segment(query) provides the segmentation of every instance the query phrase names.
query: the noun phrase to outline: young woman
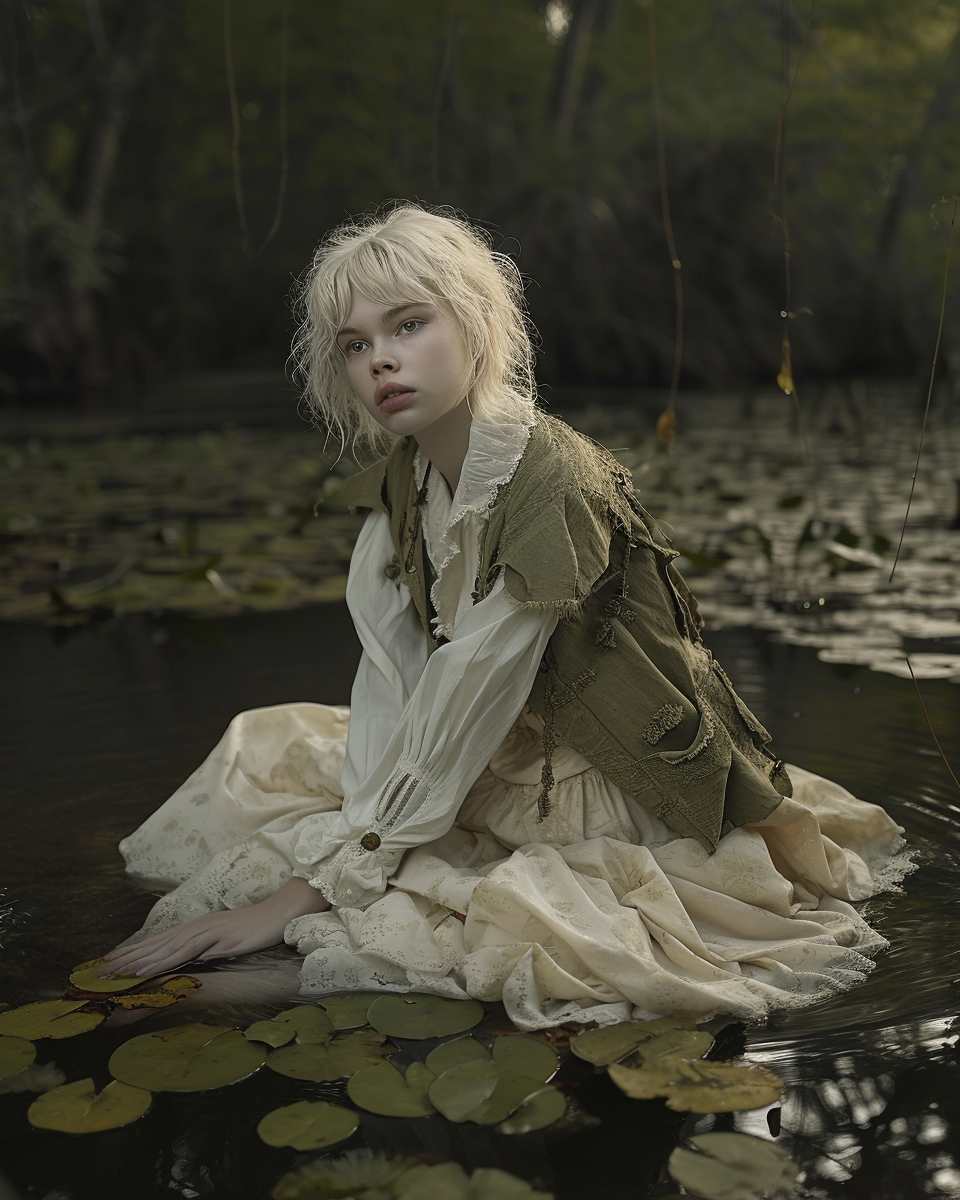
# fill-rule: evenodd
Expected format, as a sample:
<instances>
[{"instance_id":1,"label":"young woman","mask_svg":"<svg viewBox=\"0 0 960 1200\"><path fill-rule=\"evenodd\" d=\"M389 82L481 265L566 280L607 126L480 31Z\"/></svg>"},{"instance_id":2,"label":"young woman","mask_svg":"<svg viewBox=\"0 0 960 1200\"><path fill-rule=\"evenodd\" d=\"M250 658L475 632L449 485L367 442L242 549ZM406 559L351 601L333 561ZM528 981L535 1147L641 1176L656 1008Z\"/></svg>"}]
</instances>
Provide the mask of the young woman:
<instances>
[{"instance_id":1,"label":"young woman","mask_svg":"<svg viewBox=\"0 0 960 1200\"><path fill-rule=\"evenodd\" d=\"M305 957L300 979L305 993L377 987L501 1001L520 1027L678 1012L759 1018L771 1008L801 1004L863 977L882 942L851 906L905 873L901 829L879 808L770 754L768 736L702 643L696 604L672 565L674 555L637 501L628 474L605 450L536 409L531 348L516 269L461 219L402 204L387 215L341 226L322 242L303 286L304 321L295 348L311 402L324 425L354 448L390 451L347 483L344 500L367 515L351 564L346 599L364 650L348 709L301 703L242 713L198 771L121 846L132 876L163 892L136 941L106 955L113 972L153 973L191 960L246 953L285 940Z\"/></svg>"}]
</instances>

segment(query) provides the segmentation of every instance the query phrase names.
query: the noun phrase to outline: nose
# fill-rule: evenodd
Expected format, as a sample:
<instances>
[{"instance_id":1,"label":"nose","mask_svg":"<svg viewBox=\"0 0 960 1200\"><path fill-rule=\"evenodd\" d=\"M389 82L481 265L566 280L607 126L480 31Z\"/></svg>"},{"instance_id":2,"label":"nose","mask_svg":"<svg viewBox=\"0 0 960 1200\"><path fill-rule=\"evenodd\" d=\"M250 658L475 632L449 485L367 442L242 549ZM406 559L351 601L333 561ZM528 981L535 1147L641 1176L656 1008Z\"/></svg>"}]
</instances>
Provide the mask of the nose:
<instances>
[{"instance_id":1,"label":"nose","mask_svg":"<svg viewBox=\"0 0 960 1200\"><path fill-rule=\"evenodd\" d=\"M373 376L377 377L385 371L389 372L397 370L397 362L395 356L390 353L388 349L379 349L371 356L370 365L370 369Z\"/></svg>"}]
</instances>

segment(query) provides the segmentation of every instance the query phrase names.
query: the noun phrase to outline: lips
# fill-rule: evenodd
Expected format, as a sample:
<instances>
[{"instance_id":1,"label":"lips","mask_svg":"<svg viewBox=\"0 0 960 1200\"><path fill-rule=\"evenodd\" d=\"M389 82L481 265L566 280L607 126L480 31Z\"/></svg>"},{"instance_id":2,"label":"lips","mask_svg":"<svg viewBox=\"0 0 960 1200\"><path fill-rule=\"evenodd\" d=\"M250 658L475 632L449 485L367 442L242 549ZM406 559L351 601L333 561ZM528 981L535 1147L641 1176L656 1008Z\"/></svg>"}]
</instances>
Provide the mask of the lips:
<instances>
[{"instance_id":1,"label":"lips","mask_svg":"<svg viewBox=\"0 0 960 1200\"><path fill-rule=\"evenodd\" d=\"M377 388L375 397L377 405L383 413L390 413L402 407L414 394L413 389L394 383L384 383Z\"/></svg>"}]
</instances>

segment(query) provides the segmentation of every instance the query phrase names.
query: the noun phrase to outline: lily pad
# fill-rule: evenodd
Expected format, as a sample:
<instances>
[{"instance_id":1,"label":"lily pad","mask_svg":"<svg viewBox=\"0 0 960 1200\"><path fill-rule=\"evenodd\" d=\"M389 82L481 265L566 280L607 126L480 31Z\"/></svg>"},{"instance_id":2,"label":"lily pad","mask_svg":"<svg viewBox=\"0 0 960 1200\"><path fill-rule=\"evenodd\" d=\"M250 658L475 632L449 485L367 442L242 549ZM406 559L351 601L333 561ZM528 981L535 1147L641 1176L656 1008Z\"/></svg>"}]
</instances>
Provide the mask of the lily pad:
<instances>
[{"instance_id":1,"label":"lily pad","mask_svg":"<svg viewBox=\"0 0 960 1200\"><path fill-rule=\"evenodd\" d=\"M660 1058L635 1071L620 1064L612 1064L608 1069L610 1078L630 1098L644 1099L666 1096L668 1107L676 1111L707 1113L747 1110L772 1104L779 1098L784 1082L766 1068L746 1063L711 1062L678 1058Z\"/></svg>"},{"instance_id":2,"label":"lily pad","mask_svg":"<svg viewBox=\"0 0 960 1200\"><path fill-rule=\"evenodd\" d=\"M397 1182L393 1194L400 1200L552 1200L547 1194L536 1190L528 1182L498 1168L476 1168L469 1177L462 1166L453 1161L413 1168Z\"/></svg>"},{"instance_id":3,"label":"lily pad","mask_svg":"<svg viewBox=\"0 0 960 1200\"><path fill-rule=\"evenodd\" d=\"M258 1123L257 1132L262 1141L274 1147L288 1146L299 1151L316 1150L332 1146L347 1139L355 1132L359 1125L359 1118L352 1110L322 1101L313 1102L305 1100L271 1111Z\"/></svg>"},{"instance_id":4,"label":"lily pad","mask_svg":"<svg viewBox=\"0 0 960 1200\"><path fill-rule=\"evenodd\" d=\"M426 1057L426 1065L437 1077L450 1068L466 1062L492 1062L491 1053L477 1040L469 1034L441 1044Z\"/></svg>"},{"instance_id":5,"label":"lily pad","mask_svg":"<svg viewBox=\"0 0 960 1200\"><path fill-rule=\"evenodd\" d=\"M334 1031L333 1021L324 1011L309 1005L300 1005L283 1012L273 1019L257 1022L245 1031L245 1037L252 1041L264 1042L274 1047L283 1046L295 1038L298 1043L306 1045L323 1044L329 1041Z\"/></svg>"},{"instance_id":6,"label":"lily pad","mask_svg":"<svg viewBox=\"0 0 960 1200\"><path fill-rule=\"evenodd\" d=\"M469 1061L448 1069L430 1086L430 1101L448 1120L460 1123L468 1121L482 1125L497 1124L505 1120L522 1105L527 1098L542 1089L544 1081L523 1076L491 1062Z\"/></svg>"},{"instance_id":7,"label":"lily pad","mask_svg":"<svg viewBox=\"0 0 960 1200\"><path fill-rule=\"evenodd\" d=\"M345 1152L339 1158L320 1157L281 1177L271 1192L272 1200L315 1200L319 1197L361 1197L372 1193L382 1196L396 1196L401 1180L411 1172L421 1170L420 1166L415 1159L398 1156L388 1157L379 1152L364 1148Z\"/></svg>"},{"instance_id":8,"label":"lily pad","mask_svg":"<svg viewBox=\"0 0 960 1200\"><path fill-rule=\"evenodd\" d=\"M559 1058L555 1051L544 1043L532 1038L520 1036L504 1036L495 1039L492 1051L493 1061L500 1070L507 1070L524 1077L545 1082L552 1078L559 1066Z\"/></svg>"},{"instance_id":9,"label":"lily pad","mask_svg":"<svg viewBox=\"0 0 960 1200\"><path fill-rule=\"evenodd\" d=\"M379 1115L402 1117L417 1117L431 1114L436 1110L428 1097L429 1090L436 1077L425 1065L415 1062L411 1063L404 1076L392 1063L382 1062L373 1066L365 1067L350 1078L347 1085L348 1095L359 1107Z\"/></svg>"},{"instance_id":10,"label":"lily pad","mask_svg":"<svg viewBox=\"0 0 960 1200\"><path fill-rule=\"evenodd\" d=\"M60 1039L84 1033L98 1026L105 1019L102 1012L78 1012L88 1001L82 1000L53 1000L35 1002L0 1014L0 1035L18 1036L33 1040L41 1038Z\"/></svg>"},{"instance_id":11,"label":"lily pad","mask_svg":"<svg viewBox=\"0 0 960 1200\"><path fill-rule=\"evenodd\" d=\"M423 994L406 994L402 995L382 995L368 1009L368 1021L376 1029L389 1036L419 1040L428 1038L449 1036L472 1028L482 1020L484 1013L482 1005L474 1000L459 1000Z\"/></svg>"},{"instance_id":12,"label":"lily pad","mask_svg":"<svg viewBox=\"0 0 960 1200\"><path fill-rule=\"evenodd\" d=\"M140 992L104 997L111 1003L124 1010L132 1010L140 1008L160 1008L172 1006L183 998L183 993L160 990L153 992Z\"/></svg>"},{"instance_id":13,"label":"lily pad","mask_svg":"<svg viewBox=\"0 0 960 1200\"><path fill-rule=\"evenodd\" d=\"M371 1004L382 996L383 992L360 992L341 995L320 997L316 1002L326 1011L336 1030L344 1030L358 1028L368 1024L367 1014Z\"/></svg>"},{"instance_id":14,"label":"lily pad","mask_svg":"<svg viewBox=\"0 0 960 1200\"><path fill-rule=\"evenodd\" d=\"M109 1070L117 1080L153 1091L202 1091L229 1085L251 1074L259 1068L267 1057L266 1049L247 1040L239 1030L226 1030L221 1026L193 1024L134 1037L116 1050L109 1060Z\"/></svg>"},{"instance_id":15,"label":"lily pad","mask_svg":"<svg viewBox=\"0 0 960 1200\"><path fill-rule=\"evenodd\" d=\"M17 1074L22 1071L34 1061L36 1054L36 1049L32 1042L27 1039L17 1036L0 1036L0 1079Z\"/></svg>"},{"instance_id":16,"label":"lily pad","mask_svg":"<svg viewBox=\"0 0 960 1200\"><path fill-rule=\"evenodd\" d=\"M100 972L109 965L103 957L77 965L70 973L70 983L77 989L88 992L105 993L118 993L144 984L149 976L121 975L107 979L100 978Z\"/></svg>"},{"instance_id":17,"label":"lily pad","mask_svg":"<svg viewBox=\"0 0 960 1200\"><path fill-rule=\"evenodd\" d=\"M135 1121L146 1113L152 1102L152 1092L114 1080L97 1095L92 1078L82 1080L57 1087L40 1096L31 1104L27 1114L29 1122L35 1127L70 1133L92 1133L121 1127Z\"/></svg>"},{"instance_id":18,"label":"lily pad","mask_svg":"<svg viewBox=\"0 0 960 1200\"><path fill-rule=\"evenodd\" d=\"M66 1078L65 1073L53 1063L39 1064L34 1062L19 1072L0 1080L0 1094L19 1094L27 1092L43 1093L62 1085Z\"/></svg>"},{"instance_id":19,"label":"lily pad","mask_svg":"<svg viewBox=\"0 0 960 1200\"><path fill-rule=\"evenodd\" d=\"M792 1185L800 1170L786 1150L774 1143L749 1135L727 1132L710 1132L690 1138L695 1152L679 1146L671 1154L668 1165L671 1175L685 1188L709 1200L753 1200Z\"/></svg>"},{"instance_id":20,"label":"lily pad","mask_svg":"<svg viewBox=\"0 0 960 1200\"><path fill-rule=\"evenodd\" d=\"M571 1051L577 1056L596 1065L601 1066L617 1062L639 1048L644 1043L672 1031L691 1030L691 1024L678 1018L666 1017L651 1021L631 1020L585 1032L571 1038L569 1043Z\"/></svg>"},{"instance_id":21,"label":"lily pad","mask_svg":"<svg viewBox=\"0 0 960 1200\"><path fill-rule=\"evenodd\" d=\"M662 1058L697 1059L706 1053L713 1044L714 1038L708 1033L702 1031L678 1029L666 1031L643 1042L629 1055L618 1064L622 1066L638 1067L652 1063Z\"/></svg>"},{"instance_id":22,"label":"lily pad","mask_svg":"<svg viewBox=\"0 0 960 1200\"><path fill-rule=\"evenodd\" d=\"M545 1128L564 1117L567 1102L564 1094L556 1088L548 1086L528 1096L520 1105L513 1114L496 1126L497 1132L509 1135L523 1134Z\"/></svg>"},{"instance_id":23,"label":"lily pad","mask_svg":"<svg viewBox=\"0 0 960 1200\"><path fill-rule=\"evenodd\" d=\"M394 1050L381 1033L368 1029L360 1029L337 1036L325 1045L295 1043L276 1050L267 1058L266 1064L271 1070L288 1077L316 1082L329 1081L350 1076L384 1058Z\"/></svg>"}]
</instances>

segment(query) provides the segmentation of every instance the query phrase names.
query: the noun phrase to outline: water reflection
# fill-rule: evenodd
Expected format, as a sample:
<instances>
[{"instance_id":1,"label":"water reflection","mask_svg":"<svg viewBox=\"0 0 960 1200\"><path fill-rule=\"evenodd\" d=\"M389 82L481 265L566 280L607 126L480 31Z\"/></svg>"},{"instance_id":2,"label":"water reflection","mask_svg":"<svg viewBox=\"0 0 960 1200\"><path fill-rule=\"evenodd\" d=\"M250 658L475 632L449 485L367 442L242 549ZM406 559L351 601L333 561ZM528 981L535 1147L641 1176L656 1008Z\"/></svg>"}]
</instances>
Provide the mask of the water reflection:
<instances>
[{"instance_id":1,"label":"water reflection","mask_svg":"<svg viewBox=\"0 0 960 1200\"><path fill-rule=\"evenodd\" d=\"M819 662L813 649L771 642L744 629L715 634L710 643L750 704L775 732L780 753L888 806L918 851L918 869L901 891L870 902L867 916L892 943L865 984L808 1009L789 1012L747 1033L747 1052L787 1081L779 1138L804 1169L798 1196L922 1197L960 1194L960 1170L954 1145L960 1122L956 1005L960 942L960 843L956 823L959 798L935 753L909 680ZM44 627L0 625L0 654L9 680L0 707L5 772L0 823L10 917L0 916L5 945L3 1000L14 1003L60 995L69 966L96 955L137 926L150 901L123 879L115 844L197 765L237 709L294 699L344 701L358 652L344 609L330 607L212 622L170 622L139 615L78 632L57 646ZM27 1132L23 1116L30 1097L0 1096L0 1137L5 1168L24 1194L74 1200L171 1196L267 1196L274 1180L297 1160L294 1152L266 1150L254 1136L256 1121L271 1108L319 1091L264 1072L208 1096L159 1096L153 1114L135 1126L84 1139ZM428 1118L409 1122L366 1116L356 1144L454 1158L468 1166L495 1165L540 1182L562 1200L598 1196L639 1198L667 1191L665 1163L680 1133L733 1128L771 1138L766 1112L686 1119L655 1102L627 1102L602 1075L575 1078L576 1116L563 1128L517 1140ZM244 965L204 973L206 986L184 1003L193 1018L245 1023L285 1007L295 986L296 956L279 950ZM90 1074L102 1085L109 1051L131 1032L116 1018L91 1035L42 1047L74 1079ZM924 695L937 728L960 729L960 688L930 680ZM169 1011L146 1017L146 1029L184 1016Z\"/></svg>"}]
</instances>

